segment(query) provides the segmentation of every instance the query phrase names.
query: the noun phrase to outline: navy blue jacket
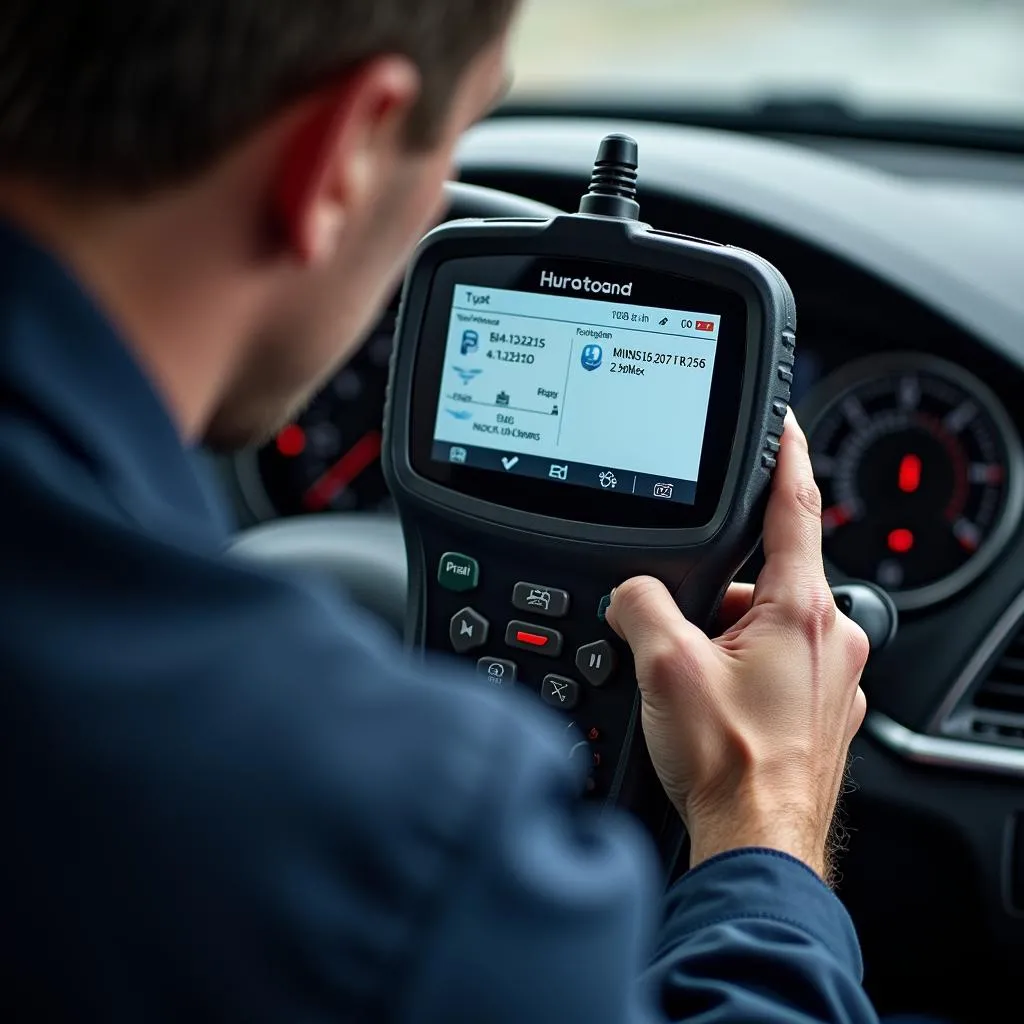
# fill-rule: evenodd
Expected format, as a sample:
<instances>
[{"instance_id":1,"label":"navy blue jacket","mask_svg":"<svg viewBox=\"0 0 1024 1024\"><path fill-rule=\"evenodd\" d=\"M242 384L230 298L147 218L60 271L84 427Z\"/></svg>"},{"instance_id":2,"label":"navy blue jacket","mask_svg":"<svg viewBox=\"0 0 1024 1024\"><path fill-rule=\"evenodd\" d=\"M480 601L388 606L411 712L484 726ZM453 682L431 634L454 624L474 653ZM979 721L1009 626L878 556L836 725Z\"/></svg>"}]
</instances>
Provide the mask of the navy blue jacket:
<instances>
[{"instance_id":1,"label":"navy blue jacket","mask_svg":"<svg viewBox=\"0 0 1024 1024\"><path fill-rule=\"evenodd\" d=\"M152 386L99 311L55 261L8 228L0 229L0 715L4 794L0 857L0 1018L34 1020L306 1022L367 1021L497 1024L874 1020L861 988L858 942L842 904L807 868L779 853L743 850L706 863L663 894L649 843L628 820L596 814L578 801L582 780L567 760L562 732L541 708L482 689L455 666L413 667L376 623L316 581L237 564L224 555L229 524Z\"/></svg>"}]
</instances>

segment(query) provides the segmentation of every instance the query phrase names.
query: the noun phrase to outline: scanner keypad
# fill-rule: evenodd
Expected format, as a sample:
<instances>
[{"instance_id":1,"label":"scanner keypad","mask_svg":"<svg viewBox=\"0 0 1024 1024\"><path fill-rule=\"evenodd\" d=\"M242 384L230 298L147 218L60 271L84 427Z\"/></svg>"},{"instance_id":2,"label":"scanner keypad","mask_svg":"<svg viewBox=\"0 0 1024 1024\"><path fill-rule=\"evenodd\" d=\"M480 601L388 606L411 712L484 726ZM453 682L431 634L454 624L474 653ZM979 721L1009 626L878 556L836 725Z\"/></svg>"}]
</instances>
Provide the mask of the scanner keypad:
<instances>
[{"instance_id":1,"label":"scanner keypad","mask_svg":"<svg viewBox=\"0 0 1024 1024\"><path fill-rule=\"evenodd\" d=\"M605 622L612 581L561 581L561 585L510 575L513 563L497 564L477 553L443 549L433 556L437 585L428 592L427 648L442 649L471 660L481 684L501 690L519 689L533 692L540 701L564 717L573 758L587 767L586 794L602 800L609 792L632 713L635 682L624 664L629 652Z\"/></svg>"}]
</instances>

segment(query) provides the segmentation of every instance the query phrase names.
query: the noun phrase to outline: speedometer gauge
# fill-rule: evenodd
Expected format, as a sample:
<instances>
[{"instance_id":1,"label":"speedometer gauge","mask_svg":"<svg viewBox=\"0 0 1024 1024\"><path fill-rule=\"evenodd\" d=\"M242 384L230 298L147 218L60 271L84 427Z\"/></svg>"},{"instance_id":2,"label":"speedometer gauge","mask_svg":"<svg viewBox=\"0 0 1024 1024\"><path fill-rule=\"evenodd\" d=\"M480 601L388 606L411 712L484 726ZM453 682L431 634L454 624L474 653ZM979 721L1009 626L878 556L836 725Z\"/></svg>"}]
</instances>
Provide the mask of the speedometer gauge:
<instances>
[{"instance_id":1,"label":"speedometer gauge","mask_svg":"<svg viewBox=\"0 0 1024 1024\"><path fill-rule=\"evenodd\" d=\"M909 353L862 360L831 376L812 394L803 412L823 503L823 541L826 560L844 576L874 581L889 591L901 609L915 609L946 599L976 579L992 563L1016 527L1024 500L1023 457L1018 432L994 394L980 381L953 364L927 356Z\"/></svg>"},{"instance_id":2,"label":"speedometer gauge","mask_svg":"<svg viewBox=\"0 0 1024 1024\"><path fill-rule=\"evenodd\" d=\"M390 355L393 342L394 314L392 310L346 368L341 369L297 420L285 426L271 442L258 451L249 451L236 459L236 470L241 491L253 513L261 519L326 512L371 511L390 510L391 506L380 464L382 420Z\"/></svg>"}]
</instances>

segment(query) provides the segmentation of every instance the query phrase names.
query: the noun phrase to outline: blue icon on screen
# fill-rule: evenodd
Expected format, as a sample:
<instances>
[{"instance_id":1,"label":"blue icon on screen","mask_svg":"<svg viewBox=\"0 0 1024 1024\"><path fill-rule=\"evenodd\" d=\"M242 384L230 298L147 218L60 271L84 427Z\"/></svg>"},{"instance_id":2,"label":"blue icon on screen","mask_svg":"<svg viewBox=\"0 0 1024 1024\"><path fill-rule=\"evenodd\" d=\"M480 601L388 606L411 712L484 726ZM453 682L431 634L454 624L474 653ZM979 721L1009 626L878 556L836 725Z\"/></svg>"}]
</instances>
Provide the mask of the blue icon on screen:
<instances>
[{"instance_id":1,"label":"blue icon on screen","mask_svg":"<svg viewBox=\"0 0 1024 1024\"><path fill-rule=\"evenodd\" d=\"M477 351L479 347L479 335L477 331L468 330L462 335L461 350L461 354L464 356Z\"/></svg>"},{"instance_id":2,"label":"blue icon on screen","mask_svg":"<svg viewBox=\"0 0 1024 1024\"><path fill-rule=\"evenodd\" d=\"M581 362L584 369L588 371L592 371L596 370L602 365L603 357L603 350L601 346L596 344L589 344L582 350Z\"/></svg>"},{"instance_id":3,"label":"blue icon on screen","mask_svg":"<svg viewBox=\"0 0 1024 1024\"><path fill-rule=\"evenodd\" d=\"M473 418L473 413L468 410L457 410L449 408L446 410L454 419L461 421L467 421Z\"/></svg>"},{"instance_id":4,"label":"blue icon on screen","mask_svg":"<svg viewBox=\"0 0 1024 1024\"><path fill-rule=\"evenodd\" d=\"M468 385L484 372L478 369L469 370L453 366L453 370L460 379L464 385Z\"/></svg>"}]
</instances>

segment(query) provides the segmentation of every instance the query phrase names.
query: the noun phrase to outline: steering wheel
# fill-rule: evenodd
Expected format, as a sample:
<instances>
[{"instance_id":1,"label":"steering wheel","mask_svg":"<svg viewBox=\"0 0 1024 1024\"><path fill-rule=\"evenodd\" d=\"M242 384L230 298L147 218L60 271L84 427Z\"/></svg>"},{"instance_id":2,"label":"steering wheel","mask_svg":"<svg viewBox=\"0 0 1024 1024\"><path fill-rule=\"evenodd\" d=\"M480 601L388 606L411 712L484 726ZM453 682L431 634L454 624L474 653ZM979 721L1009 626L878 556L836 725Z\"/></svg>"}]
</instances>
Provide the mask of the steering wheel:
<instances>
[{"instance_id":1,"label":"steering wheel","mask_svg":"<svg viewBox=\"0 0 1024 1024\"><path fill-rule=\"evenodd\" d=\"M236 538L232 549L241 555L278 566L312 569L335 578L354 600L401 634L404 625L407 583L406 553L398 519L370 514L324 513L270 522L245 531ZM561 211L541 203L506 192L458 182L448 182L445 189L448 208L445 221L472 218L530 218L546 220Z\"/></svg>"}]
</instances>

